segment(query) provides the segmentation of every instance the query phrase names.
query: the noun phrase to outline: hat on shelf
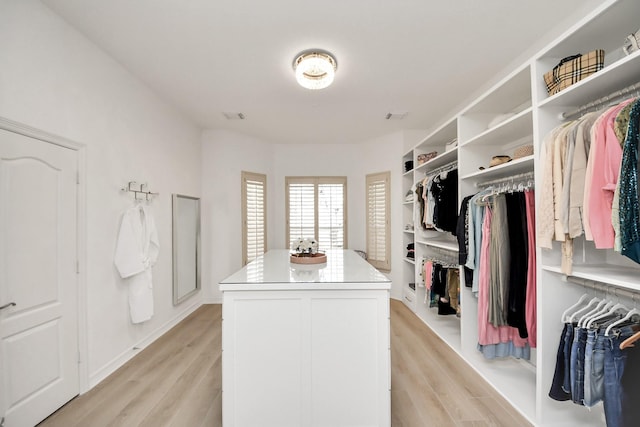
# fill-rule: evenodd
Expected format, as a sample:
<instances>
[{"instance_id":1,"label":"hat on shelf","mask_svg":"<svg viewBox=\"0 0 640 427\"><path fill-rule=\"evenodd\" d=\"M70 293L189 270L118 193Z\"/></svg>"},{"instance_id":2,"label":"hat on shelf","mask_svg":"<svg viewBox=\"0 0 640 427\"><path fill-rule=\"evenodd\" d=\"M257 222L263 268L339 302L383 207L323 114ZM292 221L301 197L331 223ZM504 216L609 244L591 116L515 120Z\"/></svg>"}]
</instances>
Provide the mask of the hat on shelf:
<instances>
[{"instance_id":1,"label":"hat on shelf","mask_svg":"<svg viewBox=\"0 0 640 427\"><path fill-rule=\"evenodd\" d=\"M512 159L510 156L506 155L496 155L498 156L493 156L490 162L489 167L489 168L497 166L511 161ZM483 170L485 169L482 165L479 169Z\"/></svg>"},{"instance_id":2,"label":"hat on shelf","mask_svg":"<svg viewBox=\"0 0 640 427\"><path fill-rule=\"evenodd\" d=\"M534 154L533 145L531 144L527 144L518 147L514 150L513 157L514 160L517 159L533 155Z\"/></svg>"}]
</instances>

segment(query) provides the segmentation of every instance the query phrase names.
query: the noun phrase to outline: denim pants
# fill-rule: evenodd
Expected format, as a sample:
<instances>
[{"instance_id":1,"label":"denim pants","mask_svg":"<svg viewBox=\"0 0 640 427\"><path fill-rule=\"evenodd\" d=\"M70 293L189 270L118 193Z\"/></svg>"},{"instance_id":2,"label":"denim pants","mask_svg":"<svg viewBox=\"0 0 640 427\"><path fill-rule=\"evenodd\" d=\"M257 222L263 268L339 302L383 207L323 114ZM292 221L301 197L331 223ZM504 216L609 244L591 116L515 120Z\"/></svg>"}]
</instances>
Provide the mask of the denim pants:
<instances>
[{"instance_id":1,"label":"denim pants","mask_svg":"<svg viewBox=\"0 0 640 427\"><path fill-rule=\"evenodd\" d=\"M640 405L638 401L638 396L640 396L640 363L640 347L637 342L634 347L629 347L622 350L627 356L625 367L621 380L621 427L633 427L637 426L640 419Z\"/></svg>"},{"instance_id":2,"label":"denim pants","mask_svg":"<svg viewBox=\"0 0 640 427\"><path fill-rule=\"evenodd\" d=\"M557 353L555 370L550 391L549 392L549 397L558 401L564 401L571 400L571 396L570 392L564 390L565 370L566 363L565 362L565 347L567 332L568 328L572 330L572 325L565 323L562 333L560 335L560 340Z\"/></svg>"},{"instance_id":3,"label":"denim pants","mask_svg":"<svg viewBox=\"0 0 640 427\"><path fill-rule=\"evenodd\" d=\"M608 427L617 427L622 425L622 412L623 390L621 384L621 380L624 374L625 367L628 351L619 349L619 344L634 333L631 327L623 327L612 333L604 339L605 345L604 376L604 406L606 423Z\"/></svg>"},{"instance_id":4,"label":"denim pants","mask_svg":"<svg viewBox=\"0 0 640 427\"><path fill-rule=\"evenodd\" d=\"M585 365L584 388L584 406L591 407L602 401L604 394L604 370L605 342L604 331L592 330L587 330L587 339L585 349Z\"/></svg>"},{"instance_id":5,"label":"denim pants","mask_svg":"<svg viewBox=\"0 0 640 427\"><path fill-rule=\"evenodd\" d=\"M587 336L587 329L575 327L573 341L571 348L570 363L570 369L571 391L572 401L577 404L583 405L584 395L584 374L585 376L584 366L585 358L584 358Z\"/></svg>"},{"instance_id":6,"label":"denim pants","mask_svg":"<svg viewBox=\"0 0 640 427\"><path fill-rule=\"evenodd\" d=\"M567 324L565 330L564 347L563 351L564 363L565 366L564 371L564 376L562 386L563 390L570 395L571 391L571 381L570 377L571 361L570 362L571 354L571 350L573 341L574 329L573 325Z\"/></svg>"}]
</instances>

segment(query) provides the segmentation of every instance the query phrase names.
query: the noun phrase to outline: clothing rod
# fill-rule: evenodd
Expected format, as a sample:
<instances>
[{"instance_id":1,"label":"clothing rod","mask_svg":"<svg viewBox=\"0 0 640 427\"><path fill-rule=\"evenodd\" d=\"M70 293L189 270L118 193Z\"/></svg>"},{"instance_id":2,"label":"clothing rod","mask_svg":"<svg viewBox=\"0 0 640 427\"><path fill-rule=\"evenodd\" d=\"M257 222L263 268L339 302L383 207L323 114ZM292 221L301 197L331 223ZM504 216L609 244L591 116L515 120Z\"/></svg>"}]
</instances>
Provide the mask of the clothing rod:
<instances>
[{"instance_id":1,"label":"clothing rod","mask_svg":"<svg viewBox=\"0 0 640 427\"><path fill-rule=\"evenodd\" d=\"M624 296L635 301L637 294L629 290L615 286L615 285L605 283L592 280L579 278L574 276L567 276L567 281L586 287L593 289L595 291L607 291L612 290L613 294L617 296Z\"/></svg>"},{"instance_id":2,"label":"clothing rod","mask_svg":"<svg viewBox=\"0 0 640 427\"><path fill-rule=\"evenodd\" d=\"M432 170L425 171L425 175L432 175L443 172L443 171L457 167L457 161L458 160L454 161L439 167Z\"/></svg>"},{"instance_id":3,"label":"clothing rod","mask_svg":"<svg viewBox=\"0 0 640 427\"><path fill-rule=\"evenodd\" d=\"M599 106L606 103L616 101L632 93L632 92L640 90L640 82L637 82L620 90L613 92L610 94L597 99L582 106L575 109L564 112L561 114L561 118L564 119L571 118L577 116L586 111L594 107Z\"/></svg>"},{"instance_id":4,"label":"clothing rod","mask_svg":"<svg viewBox=\"0 0 640 427\"><path fill-rule=\"evenodd\" d=\"M518 174L487 181L480 183L476 183L476 187L484 187L498 183L526 179L530 179L534 178L534 172L527 172Z\"/></svg>"}]
</instances>

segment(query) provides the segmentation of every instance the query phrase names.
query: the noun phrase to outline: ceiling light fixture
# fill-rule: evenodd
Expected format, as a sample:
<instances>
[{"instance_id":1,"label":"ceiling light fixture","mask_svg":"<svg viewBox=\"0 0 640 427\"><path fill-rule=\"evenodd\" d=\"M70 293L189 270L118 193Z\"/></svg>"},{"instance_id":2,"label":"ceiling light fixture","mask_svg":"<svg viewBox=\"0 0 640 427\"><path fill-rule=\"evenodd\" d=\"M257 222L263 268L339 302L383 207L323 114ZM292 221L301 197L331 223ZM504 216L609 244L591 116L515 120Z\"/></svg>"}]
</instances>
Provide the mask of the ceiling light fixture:
<instances>
[{"instance_id":1,"label":"ceiling light fixture","mask_svg":"<svg viewBox=\"0 0 640 427\"><path fill-rule=\"evenodd\" d=\"M336 59L328 52L316 49L312 49L300 53L296 57L293 63L293 69L295 70L297 82L305 88L314 90L326 88L333 82L337 65Z\"/></svg>"}]
</instances>

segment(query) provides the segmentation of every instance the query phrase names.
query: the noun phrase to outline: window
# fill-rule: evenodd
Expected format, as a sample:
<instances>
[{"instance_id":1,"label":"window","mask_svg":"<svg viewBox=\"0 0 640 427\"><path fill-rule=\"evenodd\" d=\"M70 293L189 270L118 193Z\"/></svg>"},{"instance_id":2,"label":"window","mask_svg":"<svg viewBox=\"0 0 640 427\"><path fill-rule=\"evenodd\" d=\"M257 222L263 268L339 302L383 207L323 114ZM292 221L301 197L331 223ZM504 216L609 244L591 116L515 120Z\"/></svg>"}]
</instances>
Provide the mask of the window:
<instances>
[{"instance_id":1,"label":"window","mask_svg":"<svg viewBox=\"0 0 640 427\"><path fill-rule=\"evenodd\" d=\"M371 174L366 176L366 210L367 214L366 225L366 237L367 257L370 263L375 267L381 270L389 271L391 267L390 262L390 206L389 202L390 182L390 172L382 172L384 173Z\"/></svg>"},{"instance_id":2,"label":"window","mask_svg":"<svg viewBox=\"0 0 640 427\"><path fill-rule=\"evenodd\" d=\"M346 227L346 177L286 177L285 183L286 205L286 241L289 246L292 240L300 238L315 238L318 242L320 251L335 248L347 248Z\"/></svg>"},{"instance_id":3,"label":"window","mask_svg":"<svg viewBox=\"0 0 640 427\"><path fill-rule=\"evenodd\" d=\"M242 207L243 229L243 265L245 265L264 253L266 250L266 175L247 172L242 171Z\"/></svg>"}]
</instances>

